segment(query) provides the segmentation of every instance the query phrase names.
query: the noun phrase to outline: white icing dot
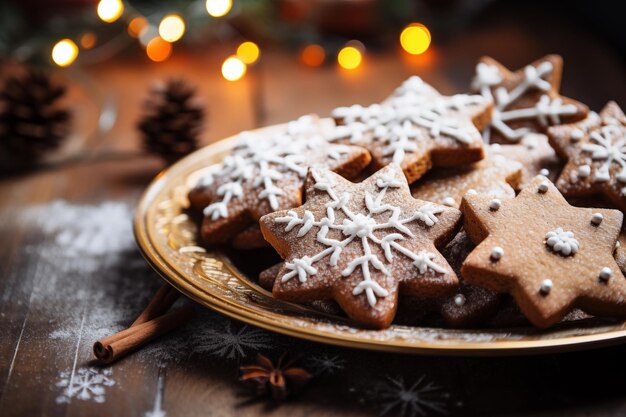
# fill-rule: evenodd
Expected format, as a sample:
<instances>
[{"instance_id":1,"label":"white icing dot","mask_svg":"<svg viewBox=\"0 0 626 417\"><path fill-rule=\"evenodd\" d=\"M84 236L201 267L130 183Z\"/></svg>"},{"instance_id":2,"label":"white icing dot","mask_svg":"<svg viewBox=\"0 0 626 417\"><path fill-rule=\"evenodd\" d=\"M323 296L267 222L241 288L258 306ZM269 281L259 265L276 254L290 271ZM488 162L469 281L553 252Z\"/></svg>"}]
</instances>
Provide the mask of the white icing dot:
<instances>
[{"instance_id":1,"label":"white icing dot","mask_svg":"<svg viewBox=\"0 0 626 417\"><path fill-rule=\"evenodd\" d=\"M553 283L551 279L544 279L541 283L540 288L539 290L541 294L545 295L549 294L553 286Z\"/></svg>"},{"instance_id":2,"label":"white icing dot","mask_svg":"<svg viewBox=\"0 0 626 417\"><path fill-rule=\"evenodd\" d=\"M616 241L615 248L619 248L621 245L622 244L618 241Z\"/></svg>"},{"instance_id":3,"label":"white icing dot","mask_svg":"<svg viewBox=\"0 0 626 417\"><path fill-rule=\"evenodd\" d=\"M538 187L538 192L544 194L542 193L546 193L548 191L548 187L549 187L547 182L544 181L540 183Z\"/></svg>"},{"instance_id":4,"label":"white icing dot","mask_svg":"<svg viewBox=\"0 0 626 417\"><path fill-rule=\"evenodd\" d=\"M550 173L548 169L543 168L543 169L540 170L539 174L543 176L546 176L546 178L549 174Z\"/></svg>"},{"instance_id":5,"label":"white icing dot","mask_svg":"<svg viewBox=\"0 0 626 417\"><path fill-rule=\"evenodd\" d=\"M474 189L469 189L466 194L469 195L477 195L477 191Z\"/></svg>"},{"instance_id":6,"label":"white icing dot","mask_svg":"<svg viewBox=\"0 0 626 417\"><path fill-rule=\"evenodd\" d=\"M458 294L454 297L454 301L455 305L459 306L463 306L464 305L466 301L466 297L462 294Z\"/></svg>"},{"instance_id":7,"label":"white icing dot","mask_svg":"<svg viewBox=\"0 0 626 417\"><path fill-rule=\"evenodd\" d=\"M501 206L501 201L498 199L494 199L490 201L489 206L490 209L495 211L499 209Z\"/></svg>"},{"instance_id":8,"label":"white icing dot","mask_svg":"<svg viewBox=\"0 0 626 417\"><path fill-rule=\"evenodd\" d=\"M606 267L603 267L599 275L600 280L604 281L605 282L609 280L612 274L612 270L610 268Z\"/></svg>"},{"instance_id":9,"label":"white icing dot","mask_svg":"<svg viewBox=\"0 0 626 417\"><path fill-rule=\"evenodd\" d=\"M444 205L452 207L455 206L455 200L451 197L445 197L442 202Z\"/></svg>"},{"instance_id":10,"label":"white icing dot","mask_svg":"<svg viewBox=\"0 0 626 417\"><path fill-rule=\"evenodd\" d=\"M580 178L587 178L590 174L591 173L591 169L589 165L581 165L578 169L578 174Z\"/></svg>"},{"instance_id":11,"label":"white icing dot","mask_svg":"<svg viewBox=\"0 0 626 417\"><path fill-rule=\"evenodd\" d=\"M582 130L578 129L574 129L571 133L571 140L575 142L576 141L580 140L584 135L584 133Z\"/></svg>"},{"instance_id":12,"label":"white icing dot","mask_svg":"<svg viewBox=\"0 0 626 417\"><path fill-rule=\"evenodd\" d=\"M600 225L603 220L603 215L600 213L595 213L592 215L591 222L592 224L596 226Z\"/></svg>"},{"instance_id":13,"label":"white icing dot","mask_svg":"<svg viewBox=\"0 0 626 417\"><path fill-rule=\"evenodd\" d=\"M504 253L502 248L498 246L494 246L491 251L491 259L498 261L503 255L503 253Z\"/></svg>"}]
</instances>

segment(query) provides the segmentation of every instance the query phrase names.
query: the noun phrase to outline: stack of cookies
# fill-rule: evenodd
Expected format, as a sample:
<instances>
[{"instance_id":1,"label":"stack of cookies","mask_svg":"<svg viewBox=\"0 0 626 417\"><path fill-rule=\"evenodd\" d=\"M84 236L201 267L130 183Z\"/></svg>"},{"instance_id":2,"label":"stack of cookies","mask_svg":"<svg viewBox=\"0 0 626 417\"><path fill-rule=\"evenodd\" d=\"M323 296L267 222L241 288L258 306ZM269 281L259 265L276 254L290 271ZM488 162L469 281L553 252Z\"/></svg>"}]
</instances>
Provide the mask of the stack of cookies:
<instances>
[{"instance_id":1,"label":"stack of cookies","mask_svg":"<svg viewBox=\"0 0 626 417\"><path fill-rule=\"evenodd\" d=\"M401 320L434 315L452 327L503 325L510 316L544 329L570 317L626 315L626 280L620 267L626 265L626 253L618 244L626 202L626 118L616 103L610 102L598 115L577 101L558 95L563 61L557 56L547 56L513 73L489 57L479 60L470 93L445 97L418 77L411 77L381 103L336 108L328 120L306 115L277 130L241 133L237 145L221 164L210 167L189 195L192 208L204 214L200 233L206 245L228 245L241 251L271 245L284 261L260 274L259 283L277 298L345 314L361 325L378 329L392 325L400 306Z\"/></svg>"}]
</instances>

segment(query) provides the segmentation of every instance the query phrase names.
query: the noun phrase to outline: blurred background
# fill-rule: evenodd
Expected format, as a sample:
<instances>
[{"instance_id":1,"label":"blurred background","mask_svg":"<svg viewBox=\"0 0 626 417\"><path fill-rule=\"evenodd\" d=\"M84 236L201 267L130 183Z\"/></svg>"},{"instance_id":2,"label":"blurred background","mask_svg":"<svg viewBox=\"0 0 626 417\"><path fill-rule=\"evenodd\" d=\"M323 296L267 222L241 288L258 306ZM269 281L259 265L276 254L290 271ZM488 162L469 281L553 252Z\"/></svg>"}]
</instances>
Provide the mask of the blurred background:
<instances>
[{"instance_id":1,"label":"blurred background","mask_svg":"<svg viewBox=\"0 0 626 417\"><path fill-rule=\"evenodd\" d=\"M4 168L23 168L71 160L153 154L169 163L193 149L242 130L285 121L306 113L328 114L335 106L357 103L368 104L382 99L408 75L417 74L446 94L468 91L476 61L483 55L493 56L514 71L547 53L557 53L565 57L562 94L581 100L597 111L609 98L623 103L626 41L615 2L599 1L421 0L183 0L175 1L137 0L20 0L0 3L0 52L4 97L0 102L0 150ZM4 107L37 106L38 120L14 114L1 116ZM179 137L154 137L154 130L170 130ZM32 69L42 69L39 80L22 78ZM23 125L20 132L6 133L16 120ZM167 84L176 78L178 85Z\"/></svg>"}]
</instances>

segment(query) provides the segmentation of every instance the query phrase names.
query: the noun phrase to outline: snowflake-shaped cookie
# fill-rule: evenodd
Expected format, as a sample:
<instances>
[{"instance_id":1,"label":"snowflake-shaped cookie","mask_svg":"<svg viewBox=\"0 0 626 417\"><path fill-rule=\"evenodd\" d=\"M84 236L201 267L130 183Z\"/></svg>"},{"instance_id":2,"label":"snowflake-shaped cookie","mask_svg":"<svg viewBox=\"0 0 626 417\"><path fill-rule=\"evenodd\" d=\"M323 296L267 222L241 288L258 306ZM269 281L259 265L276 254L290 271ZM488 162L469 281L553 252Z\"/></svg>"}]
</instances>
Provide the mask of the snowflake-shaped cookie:
<instances>
[{"instance_id":1,"label":"snowflake-shaped cookie","mask_svg":"<svg viewBox=\"0 0 626 417\"><path fill-rule=\"evenodd\" d=\"M263 235L285 260L273 287L273 294L278 298L303 302L331 298L335 299L349 316L359 322L370 326L384 328L390 324L395 314L399 289L410 295L437 296L453 292L457 284L456 275L436 248L451 239L460 221L458 210L413 199L410 195L407 182L399 165L391 164L361 183L354 184L329 171L311 168L307 183L306 204L297 209L277 212L263 217L260 222Z\"/></svg>"},{"instance_id":2,"label":"snowflake-shaped cookie","mask_svg":"<svg viewBox=\"0 0 626 417\"><path fill-rule=\"evenodd\" d=\"M516 142L529 133L545 131L548 126L572 122L584 118L588 111L587 107L578 102L562 96L558 93L563 65L561 56L549 55L513 73L496 61L488 57L480 58L471 88L487 99L493 99L494 105L490 124L483 132L483 137L486 143L495 142L507 143Z\"/></svg>"},{"instance_id":3,"label":"snowflake-shaped cookie","mask_svg":"<svg viewBox=\"0 0 626 417\"><path fill-rule=\"evenodd\" d=\"M416 76L410 78L386 101L368 106L355 105L348 107L340 107L333 110L332 115L338 124L329 139L337 142L363 146L371 152L374 163L378 168L394 162L402 167L409 183L416 181L433 165L444 166L457 166L477 161L483 158L484 152L480 134L475 124L480 128L487 123L492 102L478 95L467 95L443 96Z\"/></svg>"},{"instance_id":4,"label":"snowflake-shaped cookie","mask_svg":"<svg viewBox=\"0 0 626 417\"><path fill-rule=\"evenodd\" d=\"M503 201L498 211L490 208L490 198L479 195L465 195L461 208L465 219L464 228L470 237L478 246L472 251L463 264L461 272L466 281L500 292L507 292L514 296L522 312L535 326L546 327L559 322L568 312L577 307L593 315L626 315L626 281L614 259L613 253L624 216L619 210L580 208L570 206L552 183L542 176L537 176L516 198Z\"/></svg>"},{"instance_id":5,"label":"snowflake-shaped cookie","mask_svg":"<svg viewBox=\"0 0 626 417\"><path fill-rule=\"evenodd\" d=\"M614 102L609 102L599 114L592 113L581 122L549 128L548 132L551 142L557 152L569 160L556 183L557 187L567 196L584 196L600 194L605 195L620 209L626 210L626 117L618 105Z\"/></svg>"},{"instance_id":6,"label":"snowflake-shaped cookie","mask_svg":"<svg viewBox=\"0 0 626 417\"><path fill-rule=\"evenodd\" d=\"M257 133L244 132L239 135L237 145L221 164L212 166L203 171L198 183L189 196L192 206L203 211L205 217L202 227L202 238L209 244L226 242L239 232L254 224L263 215L277 210L300 206L302 199L302 188L308 167L316 165L352 177L370 162L369 154L363 148L329 143L323 138L329 125L312 116L304 116L278 128L262 130Z\"/></svg>"}]
</instances>

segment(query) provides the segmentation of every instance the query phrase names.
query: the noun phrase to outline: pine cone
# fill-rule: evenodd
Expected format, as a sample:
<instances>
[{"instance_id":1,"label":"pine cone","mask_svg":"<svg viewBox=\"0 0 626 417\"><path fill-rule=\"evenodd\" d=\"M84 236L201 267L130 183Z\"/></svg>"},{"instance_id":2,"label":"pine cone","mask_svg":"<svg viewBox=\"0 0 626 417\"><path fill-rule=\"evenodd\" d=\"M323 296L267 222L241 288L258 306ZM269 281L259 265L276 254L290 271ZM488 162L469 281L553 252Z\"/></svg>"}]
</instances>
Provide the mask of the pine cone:
<instances>
[{"instance_id":1,"label":"pine cone","mask_svg":"<svg viewBox=\"0 0 626 417\"><path fill-rule=\"evenodd\" d=\"M42 71L31 69L22 74L10 76L6 80L0 91L0 153L6 154L5 158L15 165L34 162L42 157L47 153L58 148L69 132L70 112L66 109L60 107L58 101L66 92L66 86L54 83L51 77ZM14 161L15 157L22 159L22 161Z\"/></svg>"},{"instance_id":2,"label":"pine cone","mask_svg":"<svg viewBox=\"0 0 626 417\"><path fill-rule=\"evenodd\" d=\"M204 122L205 114L204 110L195 97L195 89L187 85L183 80L178 79L169 81L165 84L156 85L152 90L148 99L145 104L146 108L146 113L138 125L138 128L142 134L144 147L148 152L160 155L168 162L172 163L196 149L198 145L198 139Z\"/></svg>"},{"instance_id":3,"label":"pine cone","mask_svg":"<svg viewBox=\"0 0 626 417\"><path fill-rule=\"evenodd\" d=\"M286 360L286 353L279 359L276 365L269 359L263 355L257 353L256 364L243 366L240 367L242 374L240 380L248 384L255 389L257 395L265 395L270 394L273 399L278 402L285 400L290 392L297 389L308 382L313 377L310 373L303 369L294 366L294 361Z\"/></svg>"}]
</instances>

